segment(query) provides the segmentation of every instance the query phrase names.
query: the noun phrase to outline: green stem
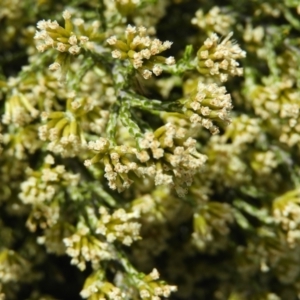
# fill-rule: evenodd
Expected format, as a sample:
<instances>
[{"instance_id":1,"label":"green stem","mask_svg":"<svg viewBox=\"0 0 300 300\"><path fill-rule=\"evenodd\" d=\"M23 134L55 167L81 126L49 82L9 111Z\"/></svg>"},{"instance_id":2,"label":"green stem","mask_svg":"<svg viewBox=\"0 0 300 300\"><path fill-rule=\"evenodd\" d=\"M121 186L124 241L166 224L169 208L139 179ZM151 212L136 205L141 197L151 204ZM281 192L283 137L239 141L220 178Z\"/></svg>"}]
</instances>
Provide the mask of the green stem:
<instances>
[{"instance_id":1,"label":"green stem","mask_svg":"<svg viewBox=\"0 0 300 300\"><path fill-rule=\"evenodd\" d=\"M80 88L80 83L87 72L94 66L94 62L93 58L88 55L85 59L79 70L74 74L72 74L73 76L72 80L69 81L69 84L70 90L78 91Z\"/></svg>"},{"instance_id":2,"label":"green stem","mask_svg":"<svg viewBox=\"0 0 300 300\"><path fill-rule=\"evenodd\" d=\"M93 191L100 197L109 205L112 207L116 207L117 203L115 199L108 193L104 190L102 186L98 185L92 185Z\"/></svg>"},{"instance_id":3,"label":"green stem","mask_svg":"<svg viewBox=\"0 0 300 300\"><path fill-rule=\"evenodd\" d=\"M118 251L118 258L121 263L126 271L127 272L130 274L136 274L138 273L134 267L130 264L129 260L125 257L121 251Z\"/></svg>"},{"instance_id":4,"label":"green stem","mask_svg":"<svg viewBox=\"0 0 300 300\"><path fill-rule=\"evenodd\" d=\"M156 111L177 112L182 113L182 110L179 103L178 102L170 101L163 101L151 99L151 100L140 95L129 92L130 93L127 93L126 97L130 103L131 106L139 108L143 110L151 111L152 110Z\"/></svg>"},{"instance_id":5,"label":"green stem","mask_svg":"<svg viewBox=\"0 0 300 300\"><path fill-rule=\"evenodd\" d=\"M113 105L111 108L109 119L107 124L106 131L108 138L114 146L115 144L116 146L116 140L115 138L117 126L117 121L119 113L119 103L117 102L113 104Z\"/></svg>"},{"instance_id":6,"label":"green stem","mask_svg":"<svg viewBox=\"0 0 300 300\"><path fill-rule=\"evenodd\" d=\"M130 102L122 102L122 106L121 107L119 116L123 125L127 127L129 130L129 131L135 138L137 140L142 137L142 133L139 127L132 119L130 109Z\"/></svg>"},{"instance_id":7,"label":"green stem","mask_svg":"<svg viewBox=\"0 0 300 300\"><path fill-rule=\"evenodd\" d=\"M290 9L286 8L284 5L281 6L283 11L284 16L286 19L295 29L300 30L300 23L299 18L295 18L291 12Z\"/></svg>"},{"instance_id":8,"label":"green stem","mask_svg":"<svg viewBox=\"0 0 300 300\"><path fill-rule=\"evenodd\" d=\"M103 0L99 0L99 5L97 9L97 13L98 11L101 26L101 30L104 32L106 32L107 28L106 20L105 17L104 12L106 9L105 5Z\"/></svg>"},{"instance_id":9,"label":"green stem","mask_svg":"<svg viewBox=\"0 0 300 300\"><path fill-rule=\"evenodd\" d=\"M279 70L277 66L276 59L276 54L274 50L273 45L270 39L267 39L266 43L266 47L268 50L268 54L266 58L268 65L269 68L271 73L274 77L274 78L279 79Z\"/></svg>"},{"instance_id":10,"label":"green stem","mask_svg":"<svg viewBox=\"0 0 300 300\"><path fill-rule=\"evenodd\" d=\"M111 71L112 77L117 94L121 92L123 90L128 90L130 86L131 82L130 77L131 79L132 72L132 68L131 68L128 66L124 66L122 62L116 61Z\"/></svg>"}]
</instances>

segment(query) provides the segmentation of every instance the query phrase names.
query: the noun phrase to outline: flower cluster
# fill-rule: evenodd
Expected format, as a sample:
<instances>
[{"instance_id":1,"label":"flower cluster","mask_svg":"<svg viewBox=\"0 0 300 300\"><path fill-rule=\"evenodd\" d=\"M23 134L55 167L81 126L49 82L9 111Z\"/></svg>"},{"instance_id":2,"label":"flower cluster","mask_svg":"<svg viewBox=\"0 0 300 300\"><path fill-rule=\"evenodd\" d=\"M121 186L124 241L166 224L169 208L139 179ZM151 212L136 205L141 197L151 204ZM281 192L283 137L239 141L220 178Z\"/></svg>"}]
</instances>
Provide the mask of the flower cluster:
<instances>
[{"instance_id":1,"label":"flower cluster","mask_svg":"<svg viewBox=\"0 0 300 300\"><path fill-rule=\"evenodd\" d=\"M86 298L89 300L96 299L107 300L105 299L112 300L122 300L126 296L124 292L121 291L121 289L115 286L111 283L109 281L105 281L103 272L101 269L92 273L86 280L84 284L84 286L80 294L82 298Z\"/></svg>"},{"instance_id":2,"label":"flower cluster","mask_svg":"<svg viewBox=\"0 0 300 300\"><path fill-rule=\"evenodd\" d=\"M286 237L288 243L290 247L295 247L299 243L300 237L300 196L299 198L300 193L299 188L288 192L275 199L273 205L273 213L276 224L277 222L287 234Z\"/></svg>"},{"instance_id":3,"label":"flower cluster","mask_svg":"<svg viewBox=\"0 0 300 300\"><path fill-rule=\"evenodd\" d=\"M4 283L12 281L14 282L17 281L20 276L24 276L28 270L30 266L29 262L27 261L14 251L7 249L2 249L0 252L0 283Z\"/></svg>"},{"instance_id":4,"label":"flower cluster","mask_svg":"<svg viewBox=\"0 0 300 300\"><path fill-rule=\"evenodd\" d=\"M260 44L264 37L264 30L263 26L258 26L254 28L253 27L249 22L246 27L244 32L243 37L246 42L256 44Z\"/></svg>"},{"instance_id":5,"label":"flower cluster","mask_svg":"<svg viewBox=\"0 0 300 300\"><path fill-rule=\"evenodd\" d=\"M279 141L291 147L298 144L300 140L300 126L299 124L300 108L298 101L300 94L298 89L293 88L293 80L287 80L279 82L273 82L272 78L268 78L265 83L267 84L254 86L249 92L250 96L253 100L252 106L253 104L256 114L259 115L266 123L270 122L275 130L274 129L274 134L279 135ZM280 119L276 118L280 115Z\"/></svg>"},{"instance_id":6,"label":"flower cluster","mask_svg":"<svg viewBox=\"0 0 300 300\"><path fill-rule=\"evenodd\" d=\"M133 213L126 213L124 209L119 209L115 211L111 216L104 207L99 208L100 218L97 223L96 228L96 233L103 235L106 239L108 243L112 243L116 240L118 240L125 245L130 246L134 240L138 240L140 238L139 233L141 225L138 223L133 221L133 219L137 219L138 215Z\"/></svg>"},{"instance_id":7,"label":"flower cluster","mask_svg":"<svg viewBox=\"0 0 300 300\"><path fill-rule=\"evenodd\" d=\"M72 226L66 222L56 222L53 226L46 228L43 236L39 236L37 240L38 243L45 246L48 253L54 253L58 255L62 255L66 252L66 248L64 242L63 244L63 239L70 236L73 232L74 230Z\"/></svg>"},{"instance_id":8,"label":"flower cluster","mask_svg":"<svg viewBox=\"0 0 300 300\"><path fill-rule=\"evenodd\" d=\"M191 185L194 174L199 170L206 161L206 157L198 152L196 148L196 141L191 138L185 139L184 130L180 130L168 122L167 124L159 128L154 132L147 132L139 141L139 149L133 147L125 146L112 147L109 141L104 138L89 142L88 147L92 150L98 152L91 160L86 160L84 165L89 166L102 160L105 167L105 176L108 180L111 188L121 191L128 187L132 182L127 174L132 171L137 175L142 177L146 176L153 177L156 185L173 185L179 195L183 196L186 192L185 188Z\"/></svg>"},{"instance_id":9,"label":"flower cluster","mask_svg":"<svg viewBox=\"0 0 300 300\"><path fill-rule=\"evenodd\" d=\"M50 202L57 193L61 184L68 186L68 185L73 186L77 185L79 180L79 175L70 173L66 171L64 165L58 165L54 167L50 167L54 164L54 159L51 155L47 155L45 159L45 164L41 170L42 171L34 171L31 169L27 169L28 179L21 184L21 191L19 195L22 202L26 204L34 204L39 203Z\"/></svg>"},{"instance_id":10,"label":"flower cluster","mask_svg":"<svg viewBox=\"0 0 300 300\"><path fill-rule=\"evenodd\" d=\"M39 137L44 141L48 139L52 142L49 146L48 149L54 152L62 153L64 149L64 145L74 143L74 147L79 145L79 141L78 136L80 136L77 131L78 127L76 120L72 114L68 114L64 112L55 112L51 113L44 113L42 118L46 120L50 119L51 121L48 122L47 125L44 125L39 128ZM57 141L60 145L55 145Z\"/></svg>"},{"instance_id":11,"label":"flower cluster","mask_svg":"<svg viewBox=\"0 0 300 300\"><path fill-rule=\"evenodd\" d=\"M158 280L160 275L159 274L157 270L158 269L153 269L152 272L147 275L144 275L142 278L136 279L138 282L137 286L139 290L139 295L141 299L147 299L145 300L155 299L160 300L162 296L163 297L168 298L171 294L173 292L177 291L177 287L175 286L168 285L163 282Z\"/></svg>"},{"instance_id":12,"label":"flower cluster","mask_svg":"<svg viewBox=\"0 0 300 300\"><path fill-rule=\"evenodd\" d=\"M144 195L133 200L131 207L132 213L142 216L143 226L144 231L148 224L150 230L153 228L151 223L155 222L164 223L176 216L177 221L179 219L177 215L181 208L182 201L176 197L171 195L171 186L157 186L151 193L144 194Z\"/></svg>"},{"instance_id":13,"label":"flower cluster","mask_svg":"<svg viewBox=\"0 0 300 300\"><path fill-rule=\"evenodd\" d=\"M43 74L42 72L35 72L29 69L24 68L22 76L20 78L14 77L9 77L5 83L3 89L6 93L6 98L4 112L2 116L2 122L5 124L13 124L22 128L26 125L37 119L40 114L41 107L48 111L53 107L56 97L64 97L64 90L59 85L59 84L53 75L48 71ZM36 63L42 63L38 58Z\"/></svg>"},{"instance_id":14,"label":"flower cluster","mask_svg":"<svg viewBox=\"0 0 300 300\"><path fill-rule=\"evenodd\" d=\"M256 111L256 113L264 119L268 119L275 115L279 114L280 118L290 118L292 123L297 123L296 121L299 115L299 106L296 99L299 99L299 91L293 88L293 81L289 80L273 83L268 81L273 80L270 78L265 80L267 85L263 86L254 86L251 91L251 96L254 100L253 105Z\"/></svg>"},{"instance_id":15,"label":"flower cluster","mask_svg":"<svg viewBox=\"0 0 300 300\"><path fill-rule=\"evenodd\" d=\"M103 109L99 105L98 101L83 94L82 97L73 95L71 95L66 104L66 111L42 112L42 118L47 121L47 123L39 127L39 136L42 141L49 140L48 149L54 153L58 153L64 156L74 156L87 146L83 132L86 131L90 131L98 133L102 132L107 122L109 114L107 110Z\"/></svg>"},{"instance_id":16,"label":"flower cluster","mask_svg":"<svg viewBox=\"0 0 300 300\"><path fill-rule=\"evenodd\" d=\"M273 170L277 167L278 163L276 159L276 155L273 151L269 150L269 151L262 152L264 151L255 152L253 155L253 159L251 163L251 167L254 169L257 174L263 174L268 175L266 174L271 174Z\"/></svg>"},{"instance_id":17,"label":"flower cluster","mask_svg":"<svg viewBox=\"0 0 300 300\"><path fill-rule=\"evenodd\" d=\"M233 223L233 212L230 206L225 203L220 203L212 201L204 204L199 207L198 212L194 214L194 230L193 237L195 242L199 248L203 248L207 242L209 242L213 240L215 234L217 233L221 235L226 235L230 232L228 224Z\"/></svg>"},{"instance_id":18,"label":"flower cluster","mask_svg":"<svg viewBox=\"0 0 300 300\"><path fill-rule=\"evenodd\" d=\"M51 141L48 145L48 150L53 151L51 152L59 153L65 156L71 156L78 152L85 145L85 141L83 135L82 135L80 126L78 126L78 122L72 111L64 112L60 111L48 113L44 112L42 116L44 120L49 120L46 125L39 126L39 136L41 140L46 141L47 139Z\"/></svg>"},{"instance_id":19,"label":"flower cluster","mask_svg":"<svg viewBox=\"0 0 300 300\"><path fill-rule=\"evenodd\" d=\"M226 139L230 139L231 140L233 144L241 146L242 144L254 142L259 136L261 132L260 127L260 120L257 118L252 118L248 116L245 114L241 114L240 116L233 118L231 123L227 128L225 134Z\"/></svg>"},{"instance_id":20,"label":"flower cluster","mask_svg":"<svg viewBox=\"0 0 300 300\"><path fill-rule=\"evenodd\" d=\"M135 9L141 4L141 0L115 0L116 7L121 14L126 16L131 15L132 15Z\"/></svg>"},{"instance_id":21,"label":"flower cluster","mask_svg":"<svg viewBox=\"0 0 300 300\"><path fill-rule=\"evenodd\" d=\"M83 35L76 35L73 33L73 29L74 24L71 20L71 13L67 10L63 12L63 17L65 21L65 26L63 27L59 25L57 21L53 21L49 20L47 21L43 20L38 22L37 27L40 30L36 32L34 39L41 41L37 48L39 52L43 52L48 49L54 48L63 53L67 52L73 55L79 54L82 45L90 40L88 37ZM80 28L82 28L83 22L74 22L80 31ZM53 69L56 67L54 65L49 69Z\"/></svg>"},{"instance_id":22,"label":"flower cluster","mask_svg":"<svg viewBox=\"0 0 300 300\"><path fill-rule=\"evenodd\" d=\"M59 200L61 200L61 194L59 194L49 203L47 202L43 203L39 202L35 203L33 203L31 207L31 211L27 219L26 223L26 227L32 232L36 232L39 228L43 230L53 227L59 220L60 215L60 211Z\"/></svg>"},{"instance_id":23,"label":"flower cluster","mask_svg":"<svg viewBox=\"0 0 300 300\"><path fill-rule=\"evenodd\" d=\"M109 140L105 138L101 138L95 141L90 141L87 147L97 153L92 159L85 160L84 164L88 167L91 165L102 161L104 165L105 176L108 181L109 185L111 189L116 189L120 192L129 187L132 182L128 175L129 171L133 171L137 169L137 163L133 162L128 158L132 153L132 149L128 147L124 146L119 146L115 147L111 146Z\"/></svg>"},{"instance_id":24,"label":"flower cluster","mask_svg":"<svg viewBox=\"0 0 300 300\"><path fill-rule=\"evenodd\" d=\"M16 91L16 93L12 95L11 95L10 99L6 102L5 111L5 113L2 118L3 118L3 123L6 124L13 123L19 125L17 126L22 126L25 124L29 123L34 119L38 117L39 113L39 111L35 109L28 99L25 95Z\"/></svg>"},{"instance_id":25,"label":"flower cluster","mask_svg":"<svg viewBox=\"0 0 300 300\"><path fill-rule=\"evenodd\" d=\"M220 79L221 82L226 82L229 76L241 76L243 73L243 69L239 66L238 59L246 58L246 52L241 49L238 44L236 44L230 40L233 34L231 31L221 42L217 34L213 33L210 37L206 39L203 46L199 49L197 53L198 63L197 67L199 72L204 75L211 74L209 75L215 76Z\"/></svg>"},{"instance_id":26,"label":"flower cluster","mask_svg":"<svg viewBox=\"0 0 300 300\"><path fill-rule=\"evenodd\" d=\"M214 178L215 181L218 182L217 188L232 186L239 186L249 181L251 177L249 171L248 173L247 165L244 158L242 154L244 150L242 147L238 147L233 143L228 142L225 138L225 141L223 136L214 135L211 139L210 143L208 144L205 152L208 157L207 162L208 164L205 169L207 170L203 179L208 178ZM226 174L226 176L222 178L221 174ZM222 180L222 184L221 186L219 180Z\"/></svg>"},{"instance_id":27,"label":"flower cluster","mask_svg":"<svg viewBox=\"0 0 300 300\"><path fill-rule=\"evenodd\" d=\"M50 71L55 71L62 70L62 79L64 78L70 66L70 55L72 56L79 55L82 51L82 49L93 50L95 46L92 42L99 42L103 40L104 36L99 30L100 25L98 20L87 26L84 26L84 20L80 18L72 20L71 11L65 10L62 15L65 22L64 27L60 26L57 21L46 20L42 20L37 23L37 27L38 29L34 37L38 41L37 50L40 52L44 52L49 49L55 49L59 52L54 63L49 66Z\"/></svg>"},{"instance_id":28,"label":"flower cluster","mask_svg":"<svg viewBox=\"0 0 300 300\"><path fill-rule=\"evenodd\" d=\"M229 15L223 13L220 7L216 6L212 7L206 15L203 11L204 10L200 9L196 12L195 16L191 21L192 24L197 26L201 29L206 31L209 34L215 32L222 35L227 35L230 30L231 26L233 25L234 19Z\"/></svg>"},{"instance_id":29,"label":"flower cluster","mask_svg":"<svg viewBox=\"0 0 300 300\"><path fill-rule=\"evenodd\" d=\"M151 39L147 34L147 29L144 27L140 27L136 28L135 26L128 25L125 32L126 40L119 39L115 36L111 36L107 41L108 44L115 49L112 53L112 57L116 59L125 60L125 59L129 60L133 67L146 79L149 79L154 73L157 77L162 73L163 69L162 70L161 64L171 65L175 63L174 57L170 57L166 58L158 54L170 48L173 42L167 41L163 42L158 39Z\"/></svg>"},{"instance_id":30,"label":"flower cluster","mask_svg":"<svg viewBox=\"0 0 300 300\"><path fill-rule=\"evenodd\" d=\"M206 156L199 153L196 148L196 141L191 138L185 139L184 130L180 130L168 122L167 124L159 128L154 132L146 133L144 138L140 142L141 148L145 150L140 153L137 152L137 159L141 155L148 161L147 157L154 157L149 161L153 161L155 168L155 185L169 184L174 185L179 196L182 196L186 194L185 188L192 184L193 177L198 170L202 167L206 160ZM142 169L142 173L146 174L150 170L148 169Z\"/></svg>"},{"instance_id":31,"label":"flower cluster","mask_svg":"<svg viewBox=\"0 0 300 300\"><path fill-rule=\"evenodd\" d=\"M232 108L231 98L230 94L226 94L226 87L218 87L218 85L214 83L210 84L206 84L199 80L197 84L197 88L193 91L191 93L188 98L185 98L179 101L183 107L184 114L189 118L192 124L200 124L204 127L210 130L211 134L217 134L219 131L218 127L213 122L226 125L230 122L229 113Z\"/></svg>"},{"instance_id":32,"label":"flower cluster","mask_svg":"<svg viewBox=\"0 0 300 300\"><path fill-rule=\"evenodd\" d=\"M74 234L70 236L63 239L66 248L66 252L71 258L71 264L75 265L81 270L85 270L87 262L91 262L94 268L99 267L100 262L104 260L109 260L113 258L113 254L109 246L106 242L103 242L96 237L92 235L89 228L84 224L80 223L77 229Z\"/></svg>"}]
</instances>

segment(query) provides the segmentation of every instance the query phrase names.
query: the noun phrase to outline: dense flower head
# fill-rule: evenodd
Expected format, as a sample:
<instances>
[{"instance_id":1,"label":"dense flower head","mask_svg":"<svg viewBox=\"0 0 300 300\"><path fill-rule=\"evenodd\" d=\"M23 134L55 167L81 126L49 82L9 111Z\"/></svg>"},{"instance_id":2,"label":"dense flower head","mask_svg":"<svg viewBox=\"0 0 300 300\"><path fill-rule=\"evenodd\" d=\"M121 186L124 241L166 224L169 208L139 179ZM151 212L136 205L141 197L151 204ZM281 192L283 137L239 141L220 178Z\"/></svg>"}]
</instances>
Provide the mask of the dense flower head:
<instances>
[{"instance_id":1,"label":"dense flower head","mask_svg":"<svg viewBox=\"0 0 300 300\"><path fill-rule=\"evenodd\" d=\"M204 127L210 130L211 134L215 134L219 132L219 130L215 123L224 124L229 124L230 122L229 112L230 112L232 108L231 95L226 93L226 88L221 86L220 88L216 83L206 84L199 80L196 89L187 97L181 100L180 101L183 106L183 111L186 116L189 117L190 122L195 125L200 124Z\"/></svg>"},{"instance_id":2,"label":"dense flower head","mask_svg":"<svg viewBox=\"0 0 300 300\"><path fill-rule=\"evenodd\" d=\"M83 224L79 224L78 229L70 236L63 239L63 241L66 247L66 252L71 258L71 264L75 265L81 270L85 270L87 262L91 262L95 267L99 266L100 261L104 260L108 260L113 258L112 254L107 243L103 242L96 237L91 234L89 228Z\"/></svg>"},{"instance_id":3,"label":"dense flower head","mask_svg":"<svg viewBox=\"0 0 300 300\"><path fill-rule=\"evenodd\" d=\"M25 67L23 72L27 74L21 78L9 77L5 83L5 88L7 91L4 112L1 118L3 123L7 125L12 124L22 129L26 128L26 125L34 123L41 114L40 109L42 105L46 111L51 110L55 101L55 96L60 97L64 97L64 90L59 85L54 77L49 71L44 73L40 72L34 72L30 70L26 71Z\"/></svg>"},{"instance_id":4,"label":"dense flower head","mask_svg":"<svg viewBox=\"0 0 300 300\"><path fill-rule=\"evenodd\" d=\"M241 146L243 144L247 143L251 143L258 139L261 132L260 127L261 123L259 119L257 118L252 118L245 114L241 114L241 115L233 118L231 123L227 128L225 133L224 138L229 139L231 140L233 144Z\"/></svg>"},{"instance_id":5,"label":"dense flower head","mask_svg":"<svg viewBox=\"0 0 300 300\"><path fill-rule=\"evenodd\" d=\"M133 182L130 178L129 171L135 171L138 167L135 161L132 161L132 156L133 152L132 148L124 146L113 147L107 138L101 138L95 141L90 141L88 144L88 148L97 154L90 159L85 160L84 164L88 167L96 163L102 162L104 165L105 177L108 181L110 188L114 190L116 189L120 192L129 187Z\"/></svg>"},{"instance_id":6,"label":"dense flower head","mask_svg":"<svg viewBox=\"0 0 300 300\"><path fill-rule=\"evenodd\" d=\"M43 119L48 120L46 124L39 127L39 135L40 139L44 141L49 140L48 149L49 150L55 153L59 153L65 156L74 156L85 145L85 141L75 116L70 112L57 111L49 113L45 112L43 114Z\"/></svg>"},{"instance_id":7,"label":"dense flower head","mask_svg":"<svg viewBox=\"0 0 300 300\"><path fill-rule=\"evenodd\" d=\"M82 298L93 299L100 299L107 300L105 299L114 300L120 300L124 299L125 295L126 294L121 291L121 289L117 287L108 281L105 280L104 275L102 269L95 271L85 280L84 286L80 294Z\"/></svg>"},{"instance_id":8,"label":"dense flower head","mask_svg":"<svg viewBox=\"0 0 300 300\"><path fill-rule=\"evenodd\" d=\"M211 201L204 204L199 207L197 213L194 214L194 230L193 236L198 247L202 248L205 247L205 244L213 241L214 235L218 234L222 235L226 235L230 232L229 224L233 222L233 213L230 206L225 203L220 203Z\"/></svg>"},{"instance_id":9,"label":"dense flower head","mask_svg":"<svg viewBox=\"0 0 300 300\"><path fill-rule=\"evenodd\" d=\"M177 291L177 287L175 286L168 285L163 282L158 280L160 276L157 270L157 269L154 268L148 275L144 275L141 279L140 278L138 284L139 294L140 298L148 300L152 299L159 300L163 297L168 297L172 294L170 293Z\"/></svg>"},{"instance_id":10,"label":"dense flower head","mask_svg":"<svg viewBox=\"0 0 300 300\"><path fill-rule=\"evenodd\" d=\"M215 6L209 10L207 14L204 14L204 11L201 9L197 10L195 16L191 21L192 24L197 26L201 29L206 31L209 34L215 32L219 34L224 35L228 34L229 30L233 24L234 20L234 18L233 17L222 12L221 8L217 6Z\"/></svg>"},{"instance_id":11,"label":"dense flower head","mask_svg":"<svg viewBox=\"0 0 300 300\"><path fill-rule=\"evenodd\" d=\"M27 204L36 204L46 202L50 202L57 194L57 192L61 183L75 186L74 185L78 184L79 178L78 174L73 174L66 171L65 166L61 165L54 166L54 159L50 154L45 157L44 167L39 171L34 171L30 169L27 170L28 177L26 181L22 182L21 187L21 191L19 195L21 201Z\"/></svg>"},{"instance_id":12,"label":"dense flower head","mask_svg":"<svg viewBox=\"0 0 300 300\"><path fill-rule=\"evenodd\" d=\"M298 101L300 94L298 89L293 87L294 84L292 80L287 79L280 82L273 82L272 78L267 78L265 84L266 85L254 85L249 91L249 95L253 100L252 104L255 110L256 114L260 116L265 122L271 122L274 129L274 134L279 135L279 141L292 147L300 142L300 127L299 123L300 117L300 106ZM277 118L279 115L280 119Z\"/></svg>"},{"instance_id":13,"label":"dense flower head","mask_svg":"<svg viewBox=\"0 0 300 300\"><path fill-rule=\"evenodd\" d=\"M73 30L73 26L77 24L80 29L80 22L71 22L71 13L67 10L63 12L63 17L65 21L65 27L60 26L57 21L46 20L42 20L37 23L37 30L34 38L40 42L37 47L39 52L43 52L48 49L53 48L57 49L60 52L66 52L72 55L79 54L81 49L82 45L89 41L89 37L79 34L74 34ZM55 68L54 64L53 66L49 68Z\"/></svg>"},{"instance_id":14,"label":"dense flower head","mask_svg":"<svg viewBox=\"0 0 300 300\"><path fill-rule=\"evenodd\" d=\"M191 138L185 139L184 130L180 130L170 123L167 124L158 129L153 133L150 132L146 134L144 139L142 139L140 144L142 148L146 150L149 157L154 157L149 161L153 161L155 168L155 184L158 185L165 184L174 186L179 196L183 196L186 192L186 188L191 185L195 173L202 167L206 160L206 156L199 153L196 148L196 141ZM143 170L141 171L146 174L150 170Z\"/></svg>"},{"instance_id":15,"label":"dense flower head","mask_svg":"<svg viewBox=\"0 0 300 300\"><path fill-rule=\"evenodd\" d=\"M233 34L231 31L221 42L217 34L213 33L205 41L203 46L197 51L198 64L197 68L200 73L205 75L209 74L216 77L220 79L221 82L226 82L229 76L243 76L243 69L239 66L238 59L246 58L246 52L241 49L238 44L235 43L230 40Z\"/></svg>"},{"instance_id":16,"label":"dense flower head","mask_svg":"<svg viewBox=\"0 0 300 300\"><path fill-rule=\"evenodd\" d=\"M251 177L243 156L244 151L245 151L243 147L238 147L235 143L231 143L230 140L226 140L223 135L214 135L206 146L206 150L205 152L208 157L205 176L202 178L213 178L214 181L218 182L218 188L232 186L236 187L245 184L251 180ZM219 180L223 181L222 182L222 186L220 185ZM224 177L220 174L227 174Z\"/></svg>"},{"instance_id":17,"label":"dense flower head","mask_svg":"<svg viewBox=\"0 0 300 300\"><path fill-rule=\"evenodd\" d=\"M39 112L34 106L28 98L24 94L16 92L15 94L11 95L11 96L6 102L5 113L2 117L2 120L4 124L8 124L13 123L17 125L18 126L22 126L31 122L32 120L37 118L39 114Z\"/></svg>"},{"instance_id":18,"label":"dense flower head","mask_svg":"<svg viewBox=\"0 0 300 300\"><path fill-rule=\"evenodd\" d=\"M39 138L44 141L49 140L48 149L55 153L59 153L64 156L73 156L86 146L85 136L84 136L83 132L95 132L99 134L103 132L108 119L109 113L107 110L101 108L98 101L88 96L76 97L73 94L67 101L67 111L43 112L42 117L47 123L39 127Z\"/></svg>"},{"instance_id":19,"label":"dense flower head","mask_svg":"<svg viewBox=\"0 0 300 300\"><path fill-rule=\"evenodd\" d=\"M299 189L295 189L284 194L276 198L273 204L273 213L275 221L287 234L286 239L290 247L294 248L300 239L300 197Z\"/></svg>"},{"instance_id":20,"label":"dense flower head","mask_svg":"<svg viewBox=\"0 0 300 300\"><path fill-rule=\"evenodd\" d=\"M105 208L104 206L99 209L101 216L96 226L97 226L96 233L101 234L106 237L106 238L109 243L115 242L113 241L118 240L125 245L130 246L134 240L139 240L139 233L141 225L133 220L137 219L138 215L133 213L128 213L123 209L116 210L111 216Z\"/></svg>"},{"instance_id":21,"label":"dense flower head","mask_svg":"<svg viewBox=\"0 0 300 300\"><path fill-rule=\"evenodd\" d=\"M55 62L49 65L49 70L62 72L60 79L65 79L67 73L70 66L70 57L79 55L82 51L82 49L93 51L95 50L95 42L101 42L104 38L103 33L99 32L100 23L96 20L91 24L85 24L83 19L79 18L72 20L72 15L70 11L66 10L62 14L65 24L63 28L55 19L54 21L48 20L42 20L37 23L37 30L33 39L37 40L37 45L36 47L39 52L44 52L50 49L56 49L58 53L56 57Z\"/></svg>"},{"instance_id":22,"label":"dense flower head","mask_svg":"<svg viewBox=\"0 0 300 300\"><path fill-rule=\"evenodd\" d=\"M167 41L163 42L156 38L152 39L147 33L147 29L141 26L137 28L134 26L128 25L125 31L125 39L119 39L115 36L111 36L107 41L108 44L116 50L112 51L112 58L123 60L128 59L131 63L134 68L146 79L148 79L154 74L159 77L163 70L161 66L162 64L171 65L175 63L174 57L170 57L166 58L158 54L170 48L173 42Z\"/></svg>"}]
</instances>

